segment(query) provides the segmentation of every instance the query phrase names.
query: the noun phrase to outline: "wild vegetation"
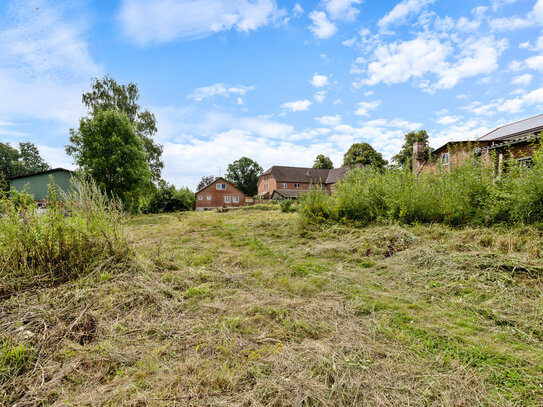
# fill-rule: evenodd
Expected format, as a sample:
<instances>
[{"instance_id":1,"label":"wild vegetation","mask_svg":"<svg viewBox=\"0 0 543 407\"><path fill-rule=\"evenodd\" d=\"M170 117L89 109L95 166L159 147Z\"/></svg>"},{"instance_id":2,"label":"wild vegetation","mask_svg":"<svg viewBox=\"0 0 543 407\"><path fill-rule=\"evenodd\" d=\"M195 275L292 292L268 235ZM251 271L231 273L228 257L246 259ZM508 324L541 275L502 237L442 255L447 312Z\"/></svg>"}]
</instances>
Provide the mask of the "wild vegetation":
<instances>
[{"instance_id":1,"label":"wild vegetation","mask_svg":"<svg viewBox=\"0 0 543 407\"><path fill-rule=\"evenodd\" d=\"M23 191L0 192L0 281L0 298L4 298L32 287L43 287L57 284L86 275L98 269L105 269L112 273L119 267L126 265L133 254L127 241L121 231L120 225L123 217L122 208L118 201L109 199L93 181L73 179L71 192L60 201L54 182L50 184L47 209L39 209L30 196Z\"/></svg>"},{"instance_id":2,"label":"wild vegetation","mask_svg":"<svg viewBox=\"0 0 543 407\"><path fill-rule=\"evenodd\" d=\"M543 218L543 151L538 151L533 158L533 166L527 167L515 161L507 162L503 172L497 177L494 168L482 164L476 159L469 160L462 166L455 166L437 173L423 173L417 174L398 168L380 169L370 166L354 169L348 173L344 181L338 184L333 194L328 195L317 190L304 195L300 200L300 213L305 221L314 223L327 221L352 222L363 225L375 222L397 222L409 224L420 223L442 223L453 226L466 225L490 225L504 223L533 224L541 225Z\"/></svg>"},{"instance_id":3,"label":"wild vegetation","mask_svg":"<svg viewBox=\"0 0 543 407\"><path fill-rule=\"evenodd\" d=\"M535 406L543 404L542 231L532 227L469 227L457 230L443 225L372 225L361 229L349 224L313 225L301 222L298 214L254 209L225 212L189 212L131 217L125 229L143 267L114 269L112 265L33 292L14 292L0 303L0 405L47 405L340 406L366 405L491 406Z\"/></svg>"}]
</instances>

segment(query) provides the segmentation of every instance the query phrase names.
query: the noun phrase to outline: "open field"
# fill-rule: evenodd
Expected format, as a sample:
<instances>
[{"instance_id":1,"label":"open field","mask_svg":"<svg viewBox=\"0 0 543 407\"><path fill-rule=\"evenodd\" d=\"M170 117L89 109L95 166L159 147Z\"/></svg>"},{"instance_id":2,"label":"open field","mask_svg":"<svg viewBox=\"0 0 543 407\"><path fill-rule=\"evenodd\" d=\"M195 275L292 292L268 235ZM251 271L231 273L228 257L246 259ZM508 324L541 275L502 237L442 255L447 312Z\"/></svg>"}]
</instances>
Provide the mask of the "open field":
<instances>
[{"instance_id":1,"label":"open field","mask_svg":"<svg viewBox=\"0 0 543 407\"><path fill-rule=\"evenodd\" d=\"M533 228L469 228L457 230L442 226L373 226L361 229L337 225L303 226L297 214L277 211L241 210L225 213L188 213L134 217L129 221L128 233L137 248L139 268L114 274L108 267L99 268L85 277L37 292L28 290L0 303L0 405L62 405L327 406L377 405L418 406L476 406L543 405L543 232Z\"/></svg>"}]
</instances>

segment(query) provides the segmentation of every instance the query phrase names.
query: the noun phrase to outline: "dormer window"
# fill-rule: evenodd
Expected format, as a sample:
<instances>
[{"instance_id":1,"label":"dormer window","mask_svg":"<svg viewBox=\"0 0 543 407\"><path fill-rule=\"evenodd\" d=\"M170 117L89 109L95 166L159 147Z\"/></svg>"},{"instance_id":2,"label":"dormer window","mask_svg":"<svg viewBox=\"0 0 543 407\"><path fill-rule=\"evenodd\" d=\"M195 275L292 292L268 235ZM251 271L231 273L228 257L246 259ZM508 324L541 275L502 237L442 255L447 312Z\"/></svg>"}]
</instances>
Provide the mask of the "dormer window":
<instances>
[{"instance_id":1,"label":"dormer window","mask_svg":"<svg viewBox=\"0 0 543 407\"><path fill-rule=\"evenodd\" d=\"M217 183L216 185L216 189L219 190L226 190L226 184L224 183Z\"/></svg>"}]
</instances>

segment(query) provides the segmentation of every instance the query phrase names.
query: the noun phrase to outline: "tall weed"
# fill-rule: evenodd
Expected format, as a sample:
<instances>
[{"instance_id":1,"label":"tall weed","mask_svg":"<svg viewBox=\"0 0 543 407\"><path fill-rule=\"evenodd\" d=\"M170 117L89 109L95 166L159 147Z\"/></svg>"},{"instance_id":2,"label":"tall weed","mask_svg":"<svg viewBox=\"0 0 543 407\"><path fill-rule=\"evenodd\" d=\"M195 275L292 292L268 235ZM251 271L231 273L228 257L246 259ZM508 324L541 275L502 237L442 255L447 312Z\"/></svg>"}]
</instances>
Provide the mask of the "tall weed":
<instances>
[{"instance_id":1,"label":"tall weed","mask_svg":"<svg viewBox=\"0 0 543 407\"><path fill-rule=\"evenodd\" d=\"M369 167L352 169L343 181L337 184L331 196L315 191L300 198L301 215L303 220L309 223L321 222L326 220L353 221L363 225L378 221L408 223L442 223L453 226L472 224L523 223L531 224L543 222L543 153L540 149L533 157L533 165L529 168L514 161L507 163L507 169L497 178L493 167L486 166L476 158L467 159L464 165L445 169L435 173L423 173L416 175L410 172L392 168L381 171Z\"/></svg>"},{"instance_id":2,"label":"tall weed","mask_svg":"<svg viewBox=\"0 0 543 407\"><path fill-rule=\"evenodd\" d=\"M24 288L57 284L88 273L97 267L106 265L113 269L128 264L132 255L132 250L121 230L123 215L121 203L106 196L92 180L73 178L71 191L67 195L57 190L52 182L49 187L47 209L39 209L24 191L1 192L0 199L0 288L0 297L4 297Z\"/></svg>"}]
</instances>

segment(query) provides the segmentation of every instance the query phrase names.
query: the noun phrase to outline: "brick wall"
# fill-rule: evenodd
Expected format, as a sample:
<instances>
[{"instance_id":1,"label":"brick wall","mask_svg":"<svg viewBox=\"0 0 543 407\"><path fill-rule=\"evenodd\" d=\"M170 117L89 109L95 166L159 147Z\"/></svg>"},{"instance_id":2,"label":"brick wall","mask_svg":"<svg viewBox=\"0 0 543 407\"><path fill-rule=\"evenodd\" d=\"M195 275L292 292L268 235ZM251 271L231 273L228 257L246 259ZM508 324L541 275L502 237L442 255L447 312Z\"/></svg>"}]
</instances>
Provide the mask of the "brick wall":
<instances>
[{"instance_id":1,"label":"brick wall","mask_svg":"<svg viewBox=\"0 0 543 407\"><path fill-rule=\"evenodd\" d=\"M231 207L246 206L245 195L231 184L221 178L196 194L196 210L202 210L206 208ZM226 184L226 190L217 190L217 184ZM230 203L225 202L225 197L230 197ZM239 202L234 202L234 197L238 197Z\"/></svg>"}]
</instances>

